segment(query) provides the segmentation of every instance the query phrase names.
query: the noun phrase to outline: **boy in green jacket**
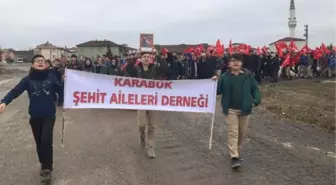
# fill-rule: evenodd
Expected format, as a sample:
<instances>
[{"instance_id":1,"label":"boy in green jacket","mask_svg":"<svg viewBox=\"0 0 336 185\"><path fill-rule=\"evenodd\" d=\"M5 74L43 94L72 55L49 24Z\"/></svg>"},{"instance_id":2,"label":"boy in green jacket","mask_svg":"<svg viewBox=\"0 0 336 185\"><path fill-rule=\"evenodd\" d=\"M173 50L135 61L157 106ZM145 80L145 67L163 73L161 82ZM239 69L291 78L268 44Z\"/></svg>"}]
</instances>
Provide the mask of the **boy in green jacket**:
<instances>
[{"instance_id":1,"label":"boy in green jacket","mask_svg":"<svg viewBox=\"0 0 336 185\"><path fill-rule=\"evenodd\" d=\"M231 162L232 168L236 170L240 168L242 159L240 155L240 150L243 138L246 134L249 120L249 116L252 111L252 107L259 105L261 101L261 97L259 88L253 74L246 69L242 68L243 59L242 55L238 54L233 54L229 63L230 69L219 77L215 76L213 78L214 80L218 79L217 95L222 94L221 104L223 112L225 116L225 122L227 123L228 137L228 145L229 151L231 158Z\"/></svg>"}]
</instances>

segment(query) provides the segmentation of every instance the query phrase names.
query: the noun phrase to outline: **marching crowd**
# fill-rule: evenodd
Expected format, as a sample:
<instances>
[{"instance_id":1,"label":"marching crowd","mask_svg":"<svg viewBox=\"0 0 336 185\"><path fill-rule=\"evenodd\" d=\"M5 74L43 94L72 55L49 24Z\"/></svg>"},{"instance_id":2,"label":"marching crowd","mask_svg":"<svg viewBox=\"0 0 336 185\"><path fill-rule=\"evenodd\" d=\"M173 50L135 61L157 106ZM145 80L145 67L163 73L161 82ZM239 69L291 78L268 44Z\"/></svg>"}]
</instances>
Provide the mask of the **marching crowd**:
<instances>
[{"instance_id":1,"label":"marching crowd","mask_svg":"<svg viewBox=\"0 0 336 185\"><path fill-rule=\"evenodd\" d=\"M246 133L250 115L254 106L258 106L262 100L258 86L265 77L271 77L273 82L277 82L280 73L289 78L296 76L304 78L311 78L318 75L327 75L331 77L335 68L335 52L323 53L318 59L313 54L305 52L291 52L287 53L259 52L251 49L243 52L219 52L214 47L209 47L205 52L192 50L182 54L171 53L164 49L161 53L143 52L128 55L123 58L110 55L98 56L95 62L86 57L82 62L74 54L68 62L65 57L52 61L48 61L41 55L35 55L32 60L31 72L1 100L0 111L1 113L11 101L20 96L24 91L28 92L30 102L29 109L30 118L29 122L31 126L36 144L39 161L41 165L41 170L40 174L42 182L50 182L53 168L53 150L52 143L56 109L55 100L61 107L63 100L63 85L65 68L109 75L115 75L158 80L199 79L209 79L218 80L217 94L222 96L221 104L228 130L228 146L231 159L231 165L233 169L241 168L242 156L240 152L242 141ZM156 129L155 112L150 110L137 110L137 119L139 131L140 147L145 148L148 158L156 158L155 145Z\"/></svg>"},{"instance_id":2,"label":"marching crowd","mask_svg":"<svg viewBox=\"0 0 336 185\"><path fill-rule=\"evenodd\" d=\"M267 51L258 53L258 51L252 49L247 52L241 52L243 59L243 68L247 69L254 74L258 83L261 84L262 80L269 77L272 82L277 82L279 78L284 77L291 79L297 77L297 78L330 77L335 76L335 50L328 53L323 53L319 58L315 58L313 53L306 53L290 52L290 59L296 61L286 65L282 66L287 58L279 57L279 53ZM230 54L226 52L222 55L218 54L214 48L198 54L193 51L181 54L167 52L158 54L150 53L150 59L153 64L159 59L163 59L167 62L168 66L165 76L166 80L191 79L204 79L211 78L215 71L219 74L224 73L229 67ZM130 76L130 67L140 64L140 53L126 54L123 58L119 56L97 56L95 62L88 58L84 58L83 60L79 60L76 55L72 55L70 61L67 61L65 57L61 58L49 63L51 69L58 73L64 74L64 68L79 70L101 74L123 76ZM60 78L60 74L56 75Z\"/></svg>"}]
</instances>

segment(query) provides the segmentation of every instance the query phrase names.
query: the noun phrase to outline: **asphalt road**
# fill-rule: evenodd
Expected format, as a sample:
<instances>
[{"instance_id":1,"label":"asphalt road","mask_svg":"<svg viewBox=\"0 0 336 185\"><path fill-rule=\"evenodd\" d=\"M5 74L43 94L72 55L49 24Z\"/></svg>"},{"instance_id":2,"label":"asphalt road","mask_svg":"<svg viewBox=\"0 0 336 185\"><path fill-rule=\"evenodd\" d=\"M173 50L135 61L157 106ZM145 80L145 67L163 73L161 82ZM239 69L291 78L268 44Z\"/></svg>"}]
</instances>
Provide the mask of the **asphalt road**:
<instances>
[{"instance_id":1,"label":"asphalt road","mask_svg":"<svg viewBox=\"0 0 336 185\"><path fill-rule=\"evenodd\" d=\"M335 183L335 134L326 132L303 124L296 124L275 120L260 108L253 114L249 128L249 132L242 151L244 167L241 172L233 172L230 168L230 160L228 155L226 127L220 107L218 105L215 120L213 148L209 151L208 146L211 114L178 113L174 112L157 112L157 158L153 160L147 159L144 151L139 147L138 132L136 124L135 111L117 110L69 110L63 116L61 108L58 110L54 133L54 161L53 184L58 185L221 185L225 184L240 185L330 185ZM32 134L28 122L29 117L27 113L28 97L24 94L13 102L0 116L0 185L30 185L39 184L39 166ZM19 78L0 82L0 93L1 97L18 82ZM62 117L65 116L65 148L60 147Z\"/></svg>"}]
</instances>

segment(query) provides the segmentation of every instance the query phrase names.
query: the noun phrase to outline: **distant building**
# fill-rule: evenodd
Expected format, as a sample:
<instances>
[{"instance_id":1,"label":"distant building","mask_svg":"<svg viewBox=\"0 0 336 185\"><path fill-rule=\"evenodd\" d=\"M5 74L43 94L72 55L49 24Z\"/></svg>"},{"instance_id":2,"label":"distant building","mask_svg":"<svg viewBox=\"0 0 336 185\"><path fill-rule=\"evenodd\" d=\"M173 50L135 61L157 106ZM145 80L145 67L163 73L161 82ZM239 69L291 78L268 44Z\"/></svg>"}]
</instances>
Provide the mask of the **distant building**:
<instances>
[{"instance_id":1,"label":"distant building","mask_svg":"<svg viewBox=\"0 0 336 185\"><path fill-rule=\"evenodd\" d=\"M269 44L269 47L270 51L275 52L276 52L276 49L275 44L278 42L283 42L287 44L288 46L292 40L293 40L299 50L305 46L306 45L306 41L305 39L290 37L286 37L284 38L283 38Z\"/></svg>"},{"instance_id":2,"label":"distant building","mask_svg":"<svg viewBox=\"0 0 336 185\"><path fill-rule=\"evenodd\" d=\"M98 40L92 40L94 41L90 41L83 43L77 45L77 51L79 56L87 57L93 59L94 59L98 56L97 55L101 56L106 54L107 53L107 49L108 47L110 48L113 55L122 56L126 53L126 46L117 44L111 41L107 40L100 41Z\"/></svg>"},{"instance_id":3,"label":"distant building","mask_svg":"<svg viewBox=\"0 0 336 185\"><path fill-rule=\"evenodd\" d=\"M297 23L295 12L295 7L294 0L290 0L289 16L288 21L289 33L289 37L285 37L269 44L269 47L270 51L276 52L276 49L275 44L278 42L285 42L288 46L292 40L294 41L296 45L299 50L305 46L306 44L306 40L301 38L296 38L295 35L295 30Z\"/></svg>"},{"instance_id":4,"label":"distant building","mask_svg":"<svg viewBox=\"0 0 336 185\"><path fill-rule=\"evenodd\" d=\"M128 54L136 53L138 50L134 48L130 47L126 44L122 44L122 45L125 49L125 53L126 52L125 54Z\"/></svg>"},{"instance_id":5,"label":"distant building","mask_svg":"<svg viewBox=\"0 0 336 185\"><path fill-rule=\"evenodd\" d=\"M48 60L52 60L52 61L56 59L60 58L63 56L67 56L65 57L70 58L71 52L66 48L64 48L58 47L52 44L48 41L48 42L47 42L43 44L38 45L34 50L34 54L38 54L42 55Z\"/></svg>"},{"instance_id":6,"label":"distant building","mask_svg":"<svg viewBox=\"0 0 336 185\"><path fill-rule=\"evenodd\" d=\"M15 59L14 50L15 49L1 49L1 57L2 61L14 60Z\"/></svg>"},{"instance_id":7,"label":"distant building","mask_svg":"<svg viewBox=\"0 0 336 185\"><path fill-rule=\"evenodd\" d=\"M183 53L183 51L189 48L195 48L201 44L193 45L181 44L179 45L154 45L155 49L160 53L161 52L163 48L165 48L170 52L179 54ZM209 45L210 44L202 43L202 44L204 49L206 49Z\"/></svg>"},{"instance_id":8,"label":"distant building","mask_svg":"<svg viewBox=\"0 0 336 185\"><path fill-rule=\"evenodd\" d=\"M73 47L68 49L71 54L77 54L78 50L78 48L77 47Z\"/></svg>"},{"instance_id":9,"label":"distant building","mask_svg":"<svg viewBox=\"0 0 336 185\"><path fill-rule=\"evenodd\" d=\"M13 51L15 58L14 60L17 61L20 59L24 62L30 62L34 54L34 51L33 50L29 50L25 51L23 50L21 51Z\"/></svg>"}]
</instances>

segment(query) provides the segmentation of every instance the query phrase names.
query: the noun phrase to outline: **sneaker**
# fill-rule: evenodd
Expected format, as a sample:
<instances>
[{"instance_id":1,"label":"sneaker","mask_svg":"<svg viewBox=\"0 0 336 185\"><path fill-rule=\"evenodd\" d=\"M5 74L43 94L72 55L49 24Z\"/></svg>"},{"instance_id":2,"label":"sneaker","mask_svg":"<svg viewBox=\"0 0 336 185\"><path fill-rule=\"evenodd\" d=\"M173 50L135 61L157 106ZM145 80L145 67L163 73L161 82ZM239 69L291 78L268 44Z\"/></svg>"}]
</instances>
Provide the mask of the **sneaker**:
<instances>
[{"instance_id":1,"label":"sneaker","mask_svg":"<svg viewBox=\"0 0 336 185\"><path fill-rule=\"evenodd\" d=\"M241 162L240 158L233 157L231 160L231 165L232 169L237 170L241 167Z\"/></svg>"},{"instance_id":2,"label":"sneaker","mask_svg":"<svg viewBox=\"0 0 336 185\"><path fill-rule=\"evenodd\" d=\"M42 170L41 177L41 183L48 184L50 184L51 180L51 171L49 170Z\"/></svg>"},{"instance_id":3,"label":"sneaker","mask_svg":"<svg viewBox=\"0 0 336 185\"><path fill-rule=\"evenodd\" d=\"M152 159L156 157L155 151L154 148L148 147L147 149L147 153L148 157Z\"/></svg>"},{"instance_id":4,"label":"sneaker","mask_svg":"<svg viewBox=\"0 0 336 185\"><path fill-rule=\"evenodd\" d=\"M140 138L140 144L141 148L145 148L146 144L145 138L146 137L142 136Z\"/></svg>"}]
</instances>

